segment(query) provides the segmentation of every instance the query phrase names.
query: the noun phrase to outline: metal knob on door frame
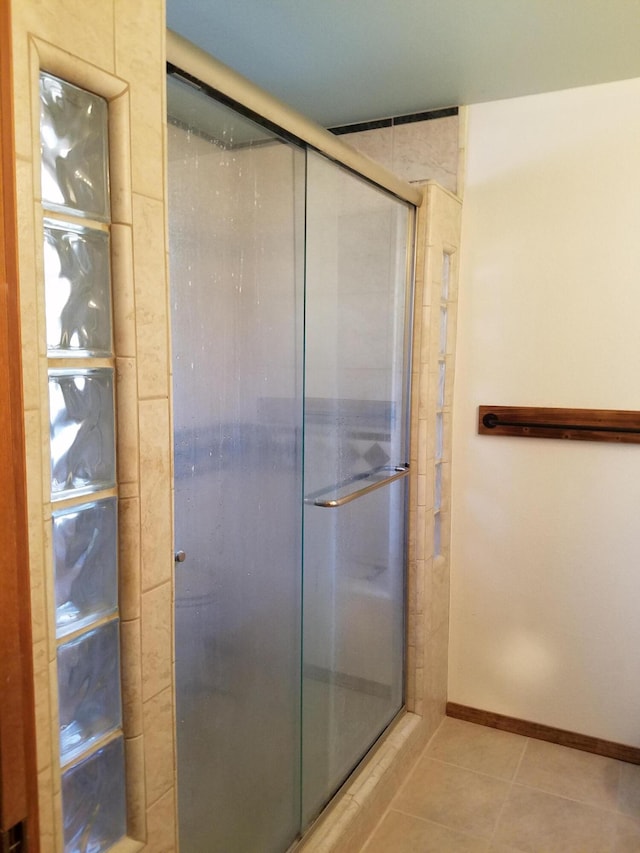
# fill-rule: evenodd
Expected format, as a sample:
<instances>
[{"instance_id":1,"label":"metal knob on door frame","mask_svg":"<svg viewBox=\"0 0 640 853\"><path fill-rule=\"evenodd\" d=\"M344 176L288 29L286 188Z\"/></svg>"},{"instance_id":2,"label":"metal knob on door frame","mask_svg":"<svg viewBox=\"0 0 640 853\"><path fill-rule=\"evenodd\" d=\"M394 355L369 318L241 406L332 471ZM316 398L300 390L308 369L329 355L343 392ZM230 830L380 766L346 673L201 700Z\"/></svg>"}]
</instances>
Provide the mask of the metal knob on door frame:
<instances>
[{"instance_id":1,"label":"metal knob on door frame","mask_svg":"<svg viewBox=\"0 0 640 853\"><path fill-rule=\"evenodd\" d=\"M179 550L174 553L174 561L177 563L181 563L185 561L186 557L186 553L182 550Z\"/></svg>"}]
</instances>

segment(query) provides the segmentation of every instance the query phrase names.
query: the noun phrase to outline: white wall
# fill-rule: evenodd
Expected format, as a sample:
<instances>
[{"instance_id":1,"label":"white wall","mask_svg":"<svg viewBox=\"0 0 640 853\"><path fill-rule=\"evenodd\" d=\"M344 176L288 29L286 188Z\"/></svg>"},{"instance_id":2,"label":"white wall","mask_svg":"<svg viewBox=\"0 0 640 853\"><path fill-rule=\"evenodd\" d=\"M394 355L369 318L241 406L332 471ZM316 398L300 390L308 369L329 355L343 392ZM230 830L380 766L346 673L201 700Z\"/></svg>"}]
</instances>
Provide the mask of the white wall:
<instances>
[{"instance_id":1,"label":"white wall","mask_svg":"<svg viewBox=\"0 0 640 853\"><path fill-rule=\"evenodd\" d=\"M640 79L469 107L453 437L452 591L449 701L640 747L640 446L477 436L477 407L481 404L640 409Z\"/></svg>"}]
</instances>

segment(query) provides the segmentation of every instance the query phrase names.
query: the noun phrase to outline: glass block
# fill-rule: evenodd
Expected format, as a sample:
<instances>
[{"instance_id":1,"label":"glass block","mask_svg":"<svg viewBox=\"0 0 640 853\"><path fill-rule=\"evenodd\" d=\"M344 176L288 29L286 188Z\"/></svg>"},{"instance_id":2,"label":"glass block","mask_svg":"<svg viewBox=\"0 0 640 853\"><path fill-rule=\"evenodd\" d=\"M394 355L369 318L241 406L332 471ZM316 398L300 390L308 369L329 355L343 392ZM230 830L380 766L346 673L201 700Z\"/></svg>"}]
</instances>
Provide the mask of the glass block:
<instances>
[{"instance_id":1,"label":"glass block","mask_svg":"<svg viewBox=\"0 0 640 853\"><path fill-rule=\"evenodd\" d=\"M70 371L62 370L49 372L50 429L51 445L51 480L52 500L68 497L70 493L85 493L112 486L115 482L115 451L113 370L109 368L103 369Z\"/></svg>"},{"instance_id":2,"label":"glass block","mask_svg":"<svg viewBox=\"0 0 640 853\"><path fill-rule=\"evenodd\" d=\"M440 311L439 343L439 355L446 355L447 339L447 330L448 312L446 306L441 306Z\"/></svg>"},{"instance_id":3,"label":"glass block","mask_svg":"<svg viewBox=\"0 0 640 853\"><path fill-rule=\"evenodd\" d=\"M112 351L109 234L103 231L45 220L44 229L44 260L47 343L49 356L88 355L110 355Z\"/></svg>"},{"instance_id":4,"label":"glass block","mask_svg":"<svg viewBox=\"0 0 640 853\"><path fill-rule=\"evenodd\" d=\"M442 501L442 464L437 464L435 468L435 478L434 501L434 510L438 511L441 507Z\"/></svg>"},{"instance_id":5,"label":"glass block","mask_svg":"<svg viewBox=\"0 0 640 853\"><path fill-rule=\"evenodd\" d=\"M65 853L103 853L126 834L125 771L123 738L118 738L67 770L62 777L62 795Z\"/></svg>"},{"instance_id":6,"label":"glass block","mask_svg":"<svg viewBox=\"0 0 640 853\"><path fill-rule=\"evenodd\" d=\"M450 269L451 255L445 252L443 255L443 259L441 277L441 300L446 302L449 298L450 280Z\"/></svg>"},{"instance_id":7,"label":"glass block","mask_svg":"<svg viewBox=\"0 0 640 853\"><path fill-rule=\"evenodd\" d=\"M55 512L53 516L53 538L56 608L56 630L59 637L96 619L114 612L117 607L117 505L116 498L109 498L100 501Z\"/></svg>"},{"instance_id":8,"label":"glass block","mask_svg":"<svg viewBox=\"0 0 640 853\"><path fill-rule=\"evenodd\" d=\"M443 453L443 414L440 412L436 414L436 424L435 447L435 458L438 460L442 459Z\"/></svg>"},{"instance_id":9,"label":"glass block","mask_svg":"<svg viewBox=\"0 0 640 853\"><path fill-rule=\"evenodd\" d=\"M446 363L443 358L439 363L438 370L438 386L437 409L443 409L445 402L446 374Z\"/></svg>"},{"instance_id":10,"label":"glass block","mask_svg":"<svg viewBox=\"0 0 640 853\"><path fill-rule=\"evenodd\" d=\"M64 764L79 752L85 749L96 739L121 726L120 672L119 667L119 627L117 621L113 621L58 647L57 660L58 672L61 759Z\"/></svg>"},{"instance_id":11,"label":"glass block","mask_svg":"<svg viewBox=\"0 0 640 853\"><path fill-rule=\"evenodd\" d=\"M40 118L42 198L44 207L55 210L66 210L100 220L107 221L109 217L108 160L108 106L104 99L46 73L40 73Z\"/></svg>"}]
</instances>

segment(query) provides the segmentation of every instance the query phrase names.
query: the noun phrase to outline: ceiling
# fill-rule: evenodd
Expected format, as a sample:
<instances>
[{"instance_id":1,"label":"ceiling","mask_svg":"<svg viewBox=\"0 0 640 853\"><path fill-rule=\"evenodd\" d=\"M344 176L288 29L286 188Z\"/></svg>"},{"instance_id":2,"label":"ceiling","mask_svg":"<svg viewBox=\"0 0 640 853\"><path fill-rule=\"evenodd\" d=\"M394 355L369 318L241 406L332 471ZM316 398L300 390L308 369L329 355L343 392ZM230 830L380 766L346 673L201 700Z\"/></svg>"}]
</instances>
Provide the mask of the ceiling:
<instances>
[{"instance_id":1,"label":"ceiling","mask_svg":"<svg viewBox=\"0 0 640 853\"><path fill-rule=\"evenodd\" d=\"M167 25L254 82L326 127L457 105L481 102L640 76L640 0L167 0Z\"/></svg>"}]
</instances>

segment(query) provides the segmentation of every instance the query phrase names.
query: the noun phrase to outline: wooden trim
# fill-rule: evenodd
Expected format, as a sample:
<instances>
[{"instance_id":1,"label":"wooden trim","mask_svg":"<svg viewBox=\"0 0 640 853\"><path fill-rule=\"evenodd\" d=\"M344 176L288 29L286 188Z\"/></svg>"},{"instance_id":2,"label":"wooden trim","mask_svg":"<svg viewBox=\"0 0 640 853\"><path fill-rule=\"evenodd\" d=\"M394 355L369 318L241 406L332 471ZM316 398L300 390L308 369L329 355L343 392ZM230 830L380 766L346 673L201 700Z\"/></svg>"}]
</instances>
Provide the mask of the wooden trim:
<instances>
[{"instance_id":1,"label":"wooden trim","mask_svg":"<svg viewBox=\"0 0 640 853\"><path fill-rule=\"evenodd\" d=\"M550 742L607 757L635 764L640 764L640 748L617 743L549 726L474 708L456 703L448 702L446 706L447 716L533 738Z\"/></svg>"},{"instance_id":2,"label":"wooden trim","mask_svg":"<svg viewBox=\"0 0 640 853\"><path fill-rule=\"evenodd\" d=\"M19 324L15 174L10 3L0 3L0 199L0 470L2 474L0 493L0 625L0 682L2 686L0 709L0 829L6 831L21 821L25 821L28 851L38 851L37 792L29 569L26 502L21 355Z\"/></svg>"},{"instance_id":3,"label":"wooden trim","mask_svg":"<svg viewBox=\"0 0 640 853\"><path fill-rule=\"evenodd\" d=\"M504 406L488 406L484 405L479 407L478 420L478 433L483 435L546 438L574 440L624 443L640 443L640 411L597 409L582 409Z\"/></svg>"}]
</instances>

